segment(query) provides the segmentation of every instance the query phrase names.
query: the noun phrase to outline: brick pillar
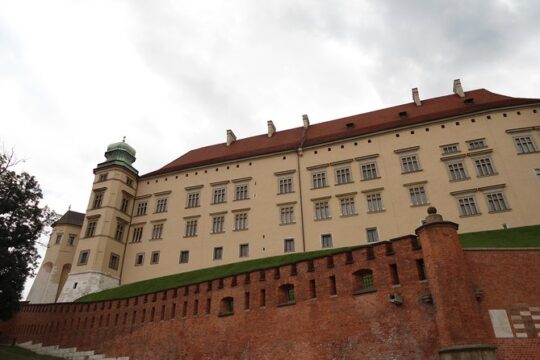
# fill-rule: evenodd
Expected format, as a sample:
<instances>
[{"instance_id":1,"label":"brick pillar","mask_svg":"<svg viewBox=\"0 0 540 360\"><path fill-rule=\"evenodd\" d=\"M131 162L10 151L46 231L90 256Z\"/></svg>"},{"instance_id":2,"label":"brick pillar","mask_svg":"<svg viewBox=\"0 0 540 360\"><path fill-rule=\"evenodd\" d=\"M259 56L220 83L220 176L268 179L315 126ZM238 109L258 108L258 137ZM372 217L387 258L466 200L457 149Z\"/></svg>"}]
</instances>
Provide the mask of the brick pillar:
<instances>
[{"instance_id":1,"label":"brick pillar","mask_svg":"<svg viewBox=\"0 0 540 360\"><path fill-rule=\"evenodd\" d=\"M435 207L430 207L424 224L415 230L420 239L425 267L433 301L436 310L435 314L440 348L439 352L441 359L495 359L495 346L486 345L488 337L487 331L481 317L468 267L457 233L458 225L452 222L444 221L441 215L437 214Z\"/></svg>"}]
</instances>

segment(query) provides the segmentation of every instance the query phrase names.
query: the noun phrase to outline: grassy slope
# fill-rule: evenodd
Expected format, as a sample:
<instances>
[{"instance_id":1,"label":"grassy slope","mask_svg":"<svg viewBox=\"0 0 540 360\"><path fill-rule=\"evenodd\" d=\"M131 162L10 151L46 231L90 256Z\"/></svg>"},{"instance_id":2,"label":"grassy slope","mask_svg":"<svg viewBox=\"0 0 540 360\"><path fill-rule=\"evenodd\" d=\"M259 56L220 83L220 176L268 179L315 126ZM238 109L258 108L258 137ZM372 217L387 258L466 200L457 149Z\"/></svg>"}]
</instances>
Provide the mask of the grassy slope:
<instances>
[{"instance_id":1,"label":"grassy slope","mask_svg":"<svg viewBox=\"0 0 540 360\"><path fill-rule=\"evenodd\" d=\"M58 360L62 358L44 355L41 355L19 347L15 347L0 345L0 359L11 360Z\"/></svg>"},{"instance_id":2,"label":"grassy slope","mask_svg":"<svg viewBox=\"0 0 540 360\"><path fill-rule=\"evenodd\" d=\"M341 252L355 248L342 248L278 256L241 262L162 277L130 284L96 293L90 294L79 299L76 301L83 302L106 300L121 298L192 284L237 274L275 267L303 260L310 259ZM540 225L502 230L486 231L473 233L461 234L460 238L463 248L536 247L540 247Z\"/></svg>"},{"instance_id":3,"label":"grassy slope","mask_svg":"<svg viewBox=\"0 0 540 360\"><path fill-rule=\"evenodd\" d=\"M540 247L540 225L534 225L536 226L531 226L499 230L486 231L471 233L461 234L460 238L463 248L505 248L528 247Z\"/></svg>"}]
</instances>

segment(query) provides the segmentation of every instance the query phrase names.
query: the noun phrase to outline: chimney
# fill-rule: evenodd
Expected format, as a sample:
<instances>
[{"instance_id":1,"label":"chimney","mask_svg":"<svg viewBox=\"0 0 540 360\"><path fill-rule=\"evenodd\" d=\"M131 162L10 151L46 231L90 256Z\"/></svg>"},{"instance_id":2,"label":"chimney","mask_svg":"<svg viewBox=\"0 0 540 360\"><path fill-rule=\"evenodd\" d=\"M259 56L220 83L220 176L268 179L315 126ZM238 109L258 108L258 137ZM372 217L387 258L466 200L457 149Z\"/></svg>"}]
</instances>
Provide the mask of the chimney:
<instances>
[{"instance_id":1,"label":"chimney","mask_svg":"<svg viewBox=\"0 0 540 360\"><path fill-rule=\"evenodd\" d=\"M272 120L268 120L267 123L268 132L267 136L270 138L276 132L276 128Z\"/></svg>"},{"instance_id":2,"label":"chimney","mask_svg":"<svg viewBox=\"0 0 540 360\"><path fill-rule=\"evenodd\" d=\"M228 129L227 132L227 146L229 146L234 142L236 141L236 137L232 130Z\"/></svg>"},{"instance_id":3,"label":"chimney","mask_svg":"<svg viewBox=\"0 0 540 360\"><path fill-rule=\"evenodd\" d=\"M302 115L303 122L303 126L304 128L308 128L310 124L309 121L308 115L304 114L305 115Z\"/></svg>"},{"instance_id":4,"label":"chimney","mask_svg":"<svg viewBox=\"0 0 540 360\"><path fill-rule=\"evenodd\" d=\"M453 85L453 92L457 95L462 98L466 96L465 95L461 84L460 79L455 79Z\"/></svg>"},{"instance_id":5,"label":"chimney","mask_svg":"<svg viewBox=\"0 0 540 360\"><path fill-rule=\"evenodd\" d=\"M420 100L418 88L413 88L412 91L412 96L414 101L416 105L417 106L421 106L421 100Z\"/></svg>"}]
</instances>

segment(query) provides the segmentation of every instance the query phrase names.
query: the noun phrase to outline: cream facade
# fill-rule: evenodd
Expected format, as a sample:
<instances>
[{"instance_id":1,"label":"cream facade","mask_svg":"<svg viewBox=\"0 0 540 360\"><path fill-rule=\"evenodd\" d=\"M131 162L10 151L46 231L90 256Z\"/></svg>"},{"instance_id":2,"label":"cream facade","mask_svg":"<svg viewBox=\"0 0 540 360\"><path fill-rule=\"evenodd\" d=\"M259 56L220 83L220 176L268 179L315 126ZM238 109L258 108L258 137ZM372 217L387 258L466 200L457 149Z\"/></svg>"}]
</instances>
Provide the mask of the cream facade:
<instances>
[{"instance_id":1,"label":"cream facade","mask_svg":"<svg viewBox=\"0 0 540 360\"><path fill-rule=\"evenodd\" d=\"M290 130L304 135L297 146L227 159L225 155L243 143L229 131L227 135L227 143L220 145L224 156L201 156L181 168L168 165L158 171L139 177L132 165L135 153L126 143L112 144L108 150L108 161L95 169L95 179L81 233L72 261L70 274L58 301L70 301L87 293L114 286L197 269L288 253L320 250L325 248L357 245L404 235L419 225L427 206L434 205L448 220L460 223L460 232L468 232L540 224L540 203L540 100L515 102L483 90L464 94L459 87L452 96L422 101L413 93L414 102L404 110L396 106L396 122L389 122L386 128L368 128L361 134L325 136L324 127L342 132L364 126L355 117L311 126L306 116L302 128ZM285 137L269 122L266 142L279 141ZM309 131L320 131L322 140L309 141ZM430 118L425 113L431 105L442 115ZM38 274L34 287L42 287L45 281ZM52 301L52 297L32 298L31 302ZM414 120L416 108L426 120ZM125 161L118 154L132 156ZM454 114L448 109L456 102ZM469 108L475 100L478 108ZM372 113L375 118L386 113Z\"/></svg>"}]
</instances>

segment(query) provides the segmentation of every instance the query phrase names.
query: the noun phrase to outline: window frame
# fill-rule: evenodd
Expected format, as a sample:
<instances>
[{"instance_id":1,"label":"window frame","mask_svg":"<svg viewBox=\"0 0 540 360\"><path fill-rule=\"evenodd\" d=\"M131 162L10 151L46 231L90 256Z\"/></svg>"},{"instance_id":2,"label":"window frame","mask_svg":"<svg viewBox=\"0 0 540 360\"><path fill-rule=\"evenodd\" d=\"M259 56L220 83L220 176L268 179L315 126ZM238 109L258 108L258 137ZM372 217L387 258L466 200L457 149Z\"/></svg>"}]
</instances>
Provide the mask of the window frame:
<instances>
[{"instance_id":1,"label":"window frame","mask_svg":"<svg viewBox=\"0 0 540 360\"><path fill-rule=\"evenodd\" d=\"M377 213L385 211L381 192L371 192L365 194L366 200L366 204L368 211L366 212L371 213Z\"/></svg>"},{"instance_id":2,"label":"window frame","mask_svg":"<svg viewBox=\"0 0 540 360\"><path fill-rule=\"evenodd\" d=\"M148 201L146 200L142 201L137 202L136 216L143 216L147 215L147 213Z\"/></svg>"},{"instance_id":3,"label":"window frame","mask_svg":"<svg viewBox=\"0 0 540 360\"><path fill-rule=\"evenodd\" d=\"M160 251L152 251L151 254L150 265L154 265L159 264L160 258Z\"/></svg>"},{"instance_id":4,"label":"window frame","mask_svg":"<svg viewBox=\"0 0 540 360\"><path fill-rule=\"evenodd\" d=\"M222 204L227 202L226 199L227 187L225 186L216 186L212 188L212 204Z\"/></svg>"},{"instance_id":5,"label":"window frame","mask_svg":"<svg viewBox=\"0 0 540 360\"><path fill-rule=\"evenodd\" d=\"M118 270L119 268L120 259L120 255L110 252L109 264L109 268L114 270ZM112 260L116 259L115 260L115 261Z\"/></svg>"},{"instance_id":6,"label":"window frame","mask_svg":"<svg viewBox=\"0 0 540 360\"><path fill-rule=\"evenodd\" d=\"M189 250L181 250L179 256L179 264L185 264L189 263Z\"/></svg>"},{"instance_id":7,"label":"window frame","mask_svg":"<svg viewBox=\"0 0 540 360\"><path fill-rule=\"evenodd\" d=\"M338 197L340 208L341 217L346 217L353 216L358 214L356 204L356 195L354 194L349 194L347 195L343 195Z\"/></svg>"},{"instance_id":8,"label":"window frame","mask_svg":"<svg viewBox=\"0 0 540 360\"><path fill-rule=\"evenodd\" d=\"M234 231L243 231L248 229L248 212L244 211L239 211L241 212L235 212L234 215Z\"/></svg>"},{"instance_id":9,"label":"window frame","mask_svg":"<svg viewBox=\"0 0 540 360\"><path fill-rule=\"evenodd\" d=\"M213 259L214 261L218 261L223 259L223 248L222 246L218 246L213 248Z\"/></svg>"},{"instance_id":10,"label":"window frame","mask_svg":"<svg viewBox=\"0 0 540 360\"><path fill-rule=\"evenodd\" d=\"M285 239L284 240L284 253L291 253L295 252L295 242L294 238L287 238Z\"/></svg>"},{"instance_id":11,"label":"window frame","mask_svg":"<svg viewBox=\"0 0 540 360\"><path fill-rule=\"evenodd\" d=\"M212 230L211 234L215 234L224 233L225 231L225 215L223 214L219 214L217 215L213 215L212 218Z\"/></svg>"},{"instance_id":12,"label":"window frame","mask_svg":"<svg viewBox=\"0 0 540 360\"><path fill-rule=\"evenodd\" d=\"M185 228L184 237L196 237L198 234L198 218L187 218L189 219L185 219Z\"/></svg>"},{"instance_id":13,"label":"window frame","mask_svg":"<svg viewBox=\"0 0 540 360\"><path fill-rule=\"evenodd\" d=\"M515 135L511 138L513 138L513 142L518 154L525 154L538 152L538 149L535 143L534 138L532 134L523 134L519 135ZM523 139L525 139L525 143L521 143Z\"/></svg>"},{"instance_id":14,"label":"window frame","mask_svg":"<svg viewBox=\"0 0 540 360\"><path fill-rule=\"evenodd\" d=\"M426 189L425 184L418 184L414 185L406 186L409 193L410 205L412 207L422 206L429 205L429 200L428 198ZM418 191L415 190L418 189ZM423 202L421 201L424 200Z\"/></svg>"},{"instance_id":15,"label":"window frame","mask_svg":"<svg viewBox=\"0 0 540 360\"><path fill-rule=\"evenodd\" d=\"M143 266L144 264L145 257L145 253L143 252L139 252L141 253L136 253L135 258L135 266ZM139 263L139 259L140 257L141 261Z\"/></svg>"},{"instance_id":16,"label":"window frame","mask_svg":"<svg viewBox=\"0 0 540 360\"><path fill-rule=\"evenodd\" d=\"M280 225L288 225L295 224L295 208L293 204L286 204L288 205L283 205L279 207L280 223Z\"/></svg>"},{"instance_id":17,"label":"window frame","mask_svg":"<svg viewBox=\"0 0 540 360\"><path fill-rule=\"evenodd\" d=\"M278 194L283 194L292 193L294 192L293 179L293 175L286 175L278 177Z\"/></svg>"},{"instance_id":18,"label":"window frame","mask_svg":"<svg viewBox=\"0 0 540 360\"><path fill-rule=\"evenodd\" d=\"M134 227L133 227L131 243L138 243L142 241L143 231L144 226L136 226Z\"/></svg>"},{"instance_id":19,"label":"window frame","mask_svg":"<svg viewBox=\"0 0 540 360\"><path fill-rule=\"evenodd\" d=\"M353 183L352 170L350 165L336 167L334 167L335 181L335 185L341 185Z\"/></svg>"},{"instance_id":20,"label":"window frame","mask_svg":"<svg viewBox=\"0 0 540 360\"><path fill-rule=\"evenodd\" d=\"M81 250L79 253L77 264L77 266L83 266L88 264L90 252L92 250L88 249L84 249L86 250ZM86 258L84 259L83 260L83 255Z\"/></svg>"},{"instance_id":21,"label":"window frame","mask_svg":"<svg viewBox=\"0 0 540 360\"><path fill-rule=\"evenodd\" d=\"M153 224L151 236L150 240L158 240L163 239L163 236L164 224L162 221L161 223L157 223Z\"/></svg>"},{"instance_id":22,"label":"window frame","mask_svg":"<svg viewBox=\"0 0 540 360\"><path fill-rule=\"evenodd\" d=\"M241 258L245 257L249 257L249 243L239 244L239 257Z\"/></svg>"},{"instance_id":23,"label":"window frame","mask_svg":"<svg viewBox=\"0 0 540 360\"><path fill-rule=\"evenodd\" d=\"M504 193L503 189L495 189L483 192L484 197L485 197L488 209L488 213L497 213L504 212L512 210L511 209ZM496 200L496 203L499 208L494 207L495 202ZM498 197L496 199L492 199L493 195Z\"/></svg>"},{"instance_id":24,"label":"window frame","mask_svg":"<svg viewBox=\"0 0 540 360\"><path fill-rule=\"evenodd\" d=\"M321 245L322 249L326 249L333 248L333 241L332 234L328 233L324 234L321 234Z\"/></svg>"},{"instance_id":25,"label":"window frame","mask_svg":"<svg viewBox=\"0 0 540 360\"><path fill-rule=\"evenodd\" d=\"M318 189L328 187L328 181L327 170L325 169L320 169L316 170L311 171L311 181L312 189Z\"/></svg>"},{"instance_id":26,"label":"window frame","mask_svg":"<svg viewBox=\"0 0 540 360\"><path fill-rule=\"evenodd\" d=\"M451 182L461 181L466 180L470 178L467 171L464 160L461 158L457 159L445 161L445 164L448 175ZM457 169L455 168L457 165Z\"/></svg>"},{"instance_id":27,"label":"window frame","mask_svg":"<svg viewBox=\"0 0 540 360\"><path fill-rule=\"evenodd\" d=\"M377 161L376 160L372 160L370 161L366 161L360 162L359 167L360 165L360 171L361 181L367 181L376 179L380 178L380 176L377 165ZM371 168L366 168L369 166Z\"/></svg>"},{"instance_id":28,"label":"window frame","mask_svg":"<svg viewBox=\"0 0 540 360\"><path fill-rule=\"evenodd\" d=\"M471 194L464 194L456 197L458 207L459 217L467 217L476 216L481 214L476 198L474 194L470 193Z\"/></svg>"},{"instance_id":29,"label":"window frame","mask_svg":"<svg viewBox=\"0 0 540 360\"><path fill-rule=\"evenodd\" d=\"M248 200L249 198L249 183L245 182L243 183L236 183L235 186L235 196L234 200L237 201Z\"/></svg>"},{"instance_id":30,"label":"window frame","mask_svg":"<svg viewBox=\"0 0 540 360\"><path fill-rule=\"evenodd\" d=\"M380 241L380 237L379 236L377 227L369 227L371 228L366 228L366 235L367 243L375 243Z\"/></svg>"},{"instance_id":31,"label":"window frame","mask_svg":"<svg viewBox=\"0 0 540 360\"><path fill-rule=\"evenodd\" d=\"M200 207L201 200L200 198L200 194L201 194L200 190L196 190L198 191L191 191L187 193L186 202L186 208L195 208Z\"/></svg>"},{"instance_id":32,"label":"window frame","mask_svg":"<svg viewBox=\"0 0 540 360\"><path fill-rule=\"evenodd\" d=\"M399 156L401 169L402 170L402 174L414 173L415 172L422 171L422 168L420 163L418 154L416 153L405 153L407 154L402 154Z\"/></svg>"},{"instance_id":33,"label":"window frame","mask_svg":"<svg viewBox=\"0 0 540 360\"><path fill-rule=\"evenodd\" d=\"M155 213L163 213L168 211L168 197L161 197L156 199L156 204Z\"/></svg>"},{"instance_id":34,"label":"window frame","mask_svg":"<svg viewBox=\"0 0 540 360\"><path fill-rule=\"evenodd\" d=\"M331 219L329 200L327 199L322 199L324 200L320 200L314 201L314 206L315 220L319 221L322 220L326 220Z\"/></svg>"},{"instance_id":35,"label":"window frame","mask_svg":"<svg viewBox=\"0 0 540 360\"><path fill-rule=\"evenodd\" d=\"M477 177L484 177L497 175L497 172L495 167L491 156L487 155L483 156L474 157L473 159L472 159L475 165L475 166ZM484 162L482 163L478 164L480 163L478 162Z\"/></svg>"},{"instance_id":36,"label":"window frame","mask_svg":"<svg viewBox=\"0 0 540 360\"><path fill-rule=\"evenodd\" d=\"M487 148L488 146L485 138L477 138L479 139L468 140L466 141L467 147L469 151L473 151Z\"/></svg>"}]
</instances>

